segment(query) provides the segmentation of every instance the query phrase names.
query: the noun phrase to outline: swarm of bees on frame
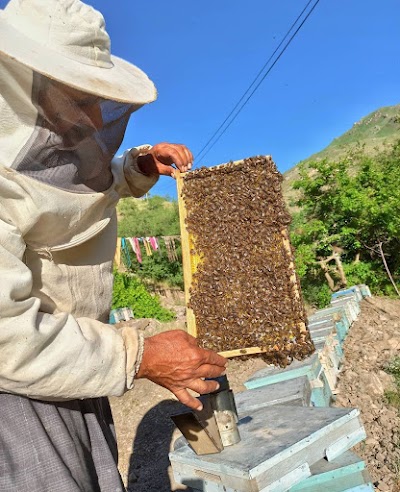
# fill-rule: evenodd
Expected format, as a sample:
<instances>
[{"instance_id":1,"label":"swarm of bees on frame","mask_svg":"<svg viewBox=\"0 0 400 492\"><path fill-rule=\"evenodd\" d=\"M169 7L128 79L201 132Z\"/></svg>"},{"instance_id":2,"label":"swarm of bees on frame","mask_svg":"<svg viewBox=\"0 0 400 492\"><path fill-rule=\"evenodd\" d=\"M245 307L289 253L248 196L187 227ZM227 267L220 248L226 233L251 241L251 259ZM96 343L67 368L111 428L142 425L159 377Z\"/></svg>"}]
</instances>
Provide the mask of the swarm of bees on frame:
<instances>
[{"instance_id":1,"label":"swarm of bees on frame","mask_svg":"<svg viewBox=\"0 0 400 492\"><path fill-rule=\"evenodd\" d=\"M306 317L300 289L300 284L293 265L293 253L288 242L285 247L284 239L291 218L286 210L281 191L282 178L270 156L258 156L235 163L231 163L211 168L204 168L185 174L182 191L187 214L185 226L193 244L191 257L198 256L200 260L192 279L189 307L194 311L198 339L201 346L221 352L259 346L264 351L263 358L269 362L285 366L294 359L303 359L315 350L305 325Z\"/></svg>"}]
</instances>

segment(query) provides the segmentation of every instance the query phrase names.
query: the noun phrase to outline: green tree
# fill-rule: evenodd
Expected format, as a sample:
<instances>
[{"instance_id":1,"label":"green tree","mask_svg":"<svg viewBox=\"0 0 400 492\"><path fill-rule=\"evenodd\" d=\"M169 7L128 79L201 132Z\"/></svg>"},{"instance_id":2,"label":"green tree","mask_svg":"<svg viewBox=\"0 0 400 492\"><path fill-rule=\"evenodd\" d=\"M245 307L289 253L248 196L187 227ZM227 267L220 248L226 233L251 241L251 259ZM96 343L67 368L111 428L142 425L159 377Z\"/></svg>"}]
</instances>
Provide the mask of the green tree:
<instances>
[{"instance_id":1,"label":"green tree","mask_svg":"<svg viewBox=\"0 0 400 492\"><path fill-rule=\"evenodd\" d=\"M118 206L118 235L121 237L180 236L179 213L177 201L157 196L152 196L145 199L128 198L121 200ZM163 241L159 241L159 251L153 252L152 256L141 255L143 260L141 264L134 260L132 261L131 272L137 275L146 283L161 283L176 287L183 288L183 275L181 259L181 250L179 241L175 241L178 261L170 261L166 247ZM135 255L128 245L132 259Z\"/></svg>"},{"instance_id":2,"label":"green tree","mask_svg":"<svg viewBox=\"0 0 400 492\"><path fill-rule=\"evenodd\" d=\"M159 250L153 252L152 256L147 256L142 254L142 263L140 264L134 260L132 263L131 271L137 275L146 283L151 283L166 284L172 287L178 287L183 289L183 274L181 258L181 251L180 242L176 240L176 252L178 259L177 261L170 261L168 258L168 253L164 244L163 241L159 241ZM133 251L131 256L134 257Z\"/></svg>"},{"instance_id":3,"label":"green tree","mask_svg":"<svg viewBox=\"0 0 400 492\"><path fill-rule=\"evenodd\" d=\"M175 201L158 196L152 196L146 199L142 199L126 198L121 200L118 206L118 232L119 236L124 237L163 236L176 235L180 235L178 203Z\"/></svg>"},{"instance_id":4,"label":"green tree","mask_svg":"<svg viewBox=\"0 0 400 492\"><path fill-rule=\"evenodd\" d=\"M355 153L338 162L320 161L309 164L301 170L299 180L294 183L294 188L301 192L296 204L301 210L294 215L292 230L292 241L297 251L297 260L299 271L305 285L305 291L321 283L322 278L327 279L331 290L342 287L348 281L355 283L369 283L376 291L389 293L395 289L400 265L399 243L400 239L400 198L398 192L400 181L400 141L392 147L386 149L375 157L369 157L360 152Z\"/></svg>"}]
</instances>

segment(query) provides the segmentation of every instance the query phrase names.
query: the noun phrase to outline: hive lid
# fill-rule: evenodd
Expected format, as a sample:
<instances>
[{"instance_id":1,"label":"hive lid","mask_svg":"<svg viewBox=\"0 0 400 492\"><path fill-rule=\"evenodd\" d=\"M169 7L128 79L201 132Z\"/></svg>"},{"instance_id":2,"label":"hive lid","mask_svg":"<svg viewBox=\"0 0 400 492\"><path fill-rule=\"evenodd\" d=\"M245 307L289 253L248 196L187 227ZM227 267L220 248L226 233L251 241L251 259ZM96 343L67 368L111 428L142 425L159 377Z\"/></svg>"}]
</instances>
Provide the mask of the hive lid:
<instances>
[{"instance_id":1,"label":"hive lid","mask_svg":"<svg viewBox=\"0 0 400 492\"><path fill-rule=\"evenodd\" d=\"M322 408L294 407L277 405L249 412L245 415L240 415L239 428L242 439L240 443L225 449L219 455L198 456L187 446L183 446L170 454L170 458L173 469L178 467L181 471L186 465L207 474L211 481L215 480L227 487L231 487L239 491L252 492L264 490L274 490L274 492L283 492L292 486L310 475L309 467L324 457L331 461L365 438L365 432L359 419L359 411L354 409L340 408Z\"/></svg>"}]
</instances>

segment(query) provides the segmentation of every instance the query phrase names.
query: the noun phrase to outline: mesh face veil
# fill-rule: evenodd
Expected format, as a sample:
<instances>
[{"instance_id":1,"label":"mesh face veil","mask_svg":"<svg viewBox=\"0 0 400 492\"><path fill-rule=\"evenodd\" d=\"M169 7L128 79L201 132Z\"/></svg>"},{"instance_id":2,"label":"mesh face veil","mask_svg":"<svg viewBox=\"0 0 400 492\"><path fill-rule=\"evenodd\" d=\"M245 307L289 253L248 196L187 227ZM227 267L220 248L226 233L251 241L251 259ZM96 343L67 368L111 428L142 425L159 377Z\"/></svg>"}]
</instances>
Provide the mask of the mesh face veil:
<instances>
[{"instance_id":1,"label":"mesh face veil","mask_svg":"<svg viewBox=\"0 0 400 492\"><path fill-rule=\"evenodd\" d=\"M12 168L21 173L48 184L65 190L84 193L99 192L107 190L112 185L111 161L122 141L131 113L140 107L133 105L106 100L90 94L79 91L43 76L12 60L0 59L0 119L0 164Z\"/></svg>"}]
</instances>

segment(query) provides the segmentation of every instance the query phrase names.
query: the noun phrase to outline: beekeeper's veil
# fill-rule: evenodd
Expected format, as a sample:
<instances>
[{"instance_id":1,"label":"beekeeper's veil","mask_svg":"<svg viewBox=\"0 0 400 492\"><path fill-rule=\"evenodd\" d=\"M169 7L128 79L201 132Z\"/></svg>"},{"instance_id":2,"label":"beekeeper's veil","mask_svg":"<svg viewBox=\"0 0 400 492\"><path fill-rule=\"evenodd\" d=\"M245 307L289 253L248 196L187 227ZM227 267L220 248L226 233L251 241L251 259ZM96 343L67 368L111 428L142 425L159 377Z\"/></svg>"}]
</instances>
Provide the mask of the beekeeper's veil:
<instances>
[{"instance_id":1,"label":"beekeeper's veil","mask_svg":"<svg viewBox=\"0 0 400 492\"><path fill-rule=\"evenodd\" d=\"M157 97L153 83L138 68L110 54L110 43L101 14L78 0L11 0L5 9L0 12L0 165L13 168L19 172L57 187L78 192L104 191L112 184L110 162L122 141L130 113Z\"/></svg>"}]
</instances>

